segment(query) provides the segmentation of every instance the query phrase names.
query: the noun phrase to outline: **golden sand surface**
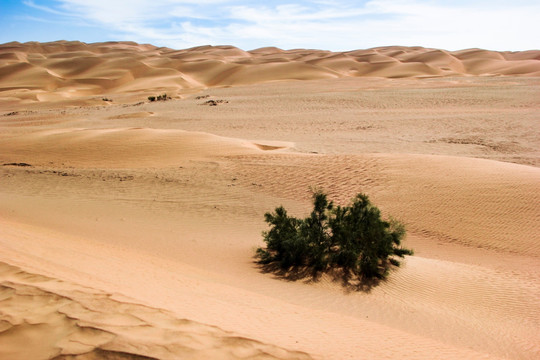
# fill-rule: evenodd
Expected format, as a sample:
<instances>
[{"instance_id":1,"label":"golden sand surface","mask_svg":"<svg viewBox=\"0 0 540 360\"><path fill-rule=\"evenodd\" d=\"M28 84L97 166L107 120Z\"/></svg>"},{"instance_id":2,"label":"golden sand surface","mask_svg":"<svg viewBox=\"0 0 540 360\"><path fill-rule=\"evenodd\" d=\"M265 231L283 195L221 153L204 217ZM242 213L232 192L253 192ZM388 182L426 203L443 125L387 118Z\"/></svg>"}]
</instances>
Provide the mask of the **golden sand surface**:
<instances>
[{"instance_id":1,"label":"golden sand surface","mask_svg":"<svg viewBox=\"0 0 540 360\"><path fill-rule=\"evenodd\" d=\"M389 47L338 53L270 48L247 51L227 46L175 50L131 43L52 43L0 44L0 359L539 359L540 346L540 51L497 52L474 49L451 52L421 48ZM385 215L400 219L408 229L405 245L416 250L386 281L366 292L349 290L326 274L317 280L287 281L261 271L253 260L255 247L263 245L264 213L282 205L298 217L310 212L311 188L323 188L336 203L345 204L358 192L365 192ZM146 97L165 93L170 100L150 102Z\"/></svg>"}]
</instances>

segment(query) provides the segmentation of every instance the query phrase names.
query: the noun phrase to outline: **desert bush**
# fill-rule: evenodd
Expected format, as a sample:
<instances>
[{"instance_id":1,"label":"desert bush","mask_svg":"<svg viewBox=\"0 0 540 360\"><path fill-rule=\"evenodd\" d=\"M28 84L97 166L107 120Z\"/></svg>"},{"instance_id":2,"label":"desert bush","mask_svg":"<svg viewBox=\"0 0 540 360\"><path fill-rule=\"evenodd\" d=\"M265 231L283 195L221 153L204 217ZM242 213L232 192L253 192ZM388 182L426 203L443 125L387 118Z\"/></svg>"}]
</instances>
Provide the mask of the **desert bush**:
<instances>
[{"instance_id":1,"label":"desert bush","mask_svg":"<svg viewBox=\"0 0 540 360\"><path fill-rule=\"evenodd\" d=\"M287 211L282 207L276 208L274 212L265 214L265 220L271 229L262 233L266 247L257 249L256 256L260 265L276 264L281 270L310 269L315 274L333 269L340 269L345 276L353 276L359 279L383 279L387 276L390 266L400 266L399 258L413 254L412 250L401 247L401 242L406 233L403 224L393 219L386 221L381 218L380 210L371 203L366 194L358 194L349 206L334 206L323 192L318 191L313 194L313 209L310 215L304 219L300 219L288 216Z\"/></svg>"},{"instance_id":2,"label":"desert bush","mask_svg":"<svg viewBox=\"0 0 540 360\"><path fill-rule=\"evenodd\" d=\"M152 102L157 101L164 101L169 100L172 98L169 96L166 95L168 94L161 94L163 95L154 96L150 96L149 95L148 100Z\"/></svg>"}]
</instances>

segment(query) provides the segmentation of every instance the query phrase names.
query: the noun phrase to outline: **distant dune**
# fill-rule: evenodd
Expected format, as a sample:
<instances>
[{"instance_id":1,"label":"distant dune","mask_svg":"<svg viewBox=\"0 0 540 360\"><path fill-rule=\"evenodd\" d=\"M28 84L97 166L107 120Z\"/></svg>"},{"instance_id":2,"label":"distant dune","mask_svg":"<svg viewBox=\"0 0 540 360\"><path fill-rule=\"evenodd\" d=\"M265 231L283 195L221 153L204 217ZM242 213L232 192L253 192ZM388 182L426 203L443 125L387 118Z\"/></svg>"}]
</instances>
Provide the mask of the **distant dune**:
<instances>
[{"instance_id":1,"label":"distant dune","mask_svg":"<svg viewBox=\"0 0 540 360\"><path fill-rule=\"evenodd\" d=\"M155 90L174 90L259 83L282 80L304 80L349 77L378 77L387 78L465 76L540 76L540 50L517 52L499 52L476 49L449 51L419 47L408 47L394 46L342 52L300 49L286 50L275 48L262 48L250 51L246 51L230 46L204 46L180 50L130 42L85 43L73 41L58 41L47 43L30 42L24 43L13 42L0 45L0 91L16 92L15 97L38 101L71 98L80 96L124 92Z\"/></svg>"}]
</instances>

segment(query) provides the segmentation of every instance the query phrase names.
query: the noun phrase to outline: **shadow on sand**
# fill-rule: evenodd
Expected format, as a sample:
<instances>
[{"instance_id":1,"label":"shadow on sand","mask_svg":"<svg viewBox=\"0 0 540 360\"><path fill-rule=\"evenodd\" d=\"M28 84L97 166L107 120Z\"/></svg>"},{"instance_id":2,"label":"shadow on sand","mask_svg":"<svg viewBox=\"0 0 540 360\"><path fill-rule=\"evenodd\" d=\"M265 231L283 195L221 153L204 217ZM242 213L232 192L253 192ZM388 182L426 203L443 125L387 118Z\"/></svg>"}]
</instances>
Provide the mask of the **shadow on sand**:
<instances>
[{"instance_id":1,"label":"shadow on sand","mask_svg":"<svg viewBox=\"0 0 540 360\"><path fill-rule=\"evenodd\" d=\"M345 271L342 269L328 269L325 271L315 271L312 267L304 266L295 266L284 269L277 263L262 264L256 261L256 266L262 273L274 275L274 278L291 282L302 281L307 284L317 282L326 276L334 283L338 283L343 287L346 292L363 292L368 293L376 286L385 281L385 279L373 278L365 278L357 275L349 271Z\"/></svg>"}]
</instances>

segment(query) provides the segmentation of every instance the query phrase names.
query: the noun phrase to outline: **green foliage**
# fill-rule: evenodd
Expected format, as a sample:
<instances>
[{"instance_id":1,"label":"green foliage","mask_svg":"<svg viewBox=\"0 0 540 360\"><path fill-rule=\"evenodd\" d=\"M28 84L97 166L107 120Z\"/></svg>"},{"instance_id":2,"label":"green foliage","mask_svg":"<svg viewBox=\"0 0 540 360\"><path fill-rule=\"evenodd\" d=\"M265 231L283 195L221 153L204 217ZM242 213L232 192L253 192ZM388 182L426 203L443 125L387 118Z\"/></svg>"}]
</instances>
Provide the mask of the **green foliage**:
<instances>
[{"instance_id":1,"label":"green foliage","mask_svg":"<svg viewBox=\"0 0 540 360\"><path fill-rule=\"evenodd\" d=\"M382 219L379 209L373 206L366 195L358 194L353 200L350 206L334 206L323 192L318 191L313 194L313 210L307 218L299 219L289 216L283 207L276 208L274 213L265 213L265 220L271 229L262 233L267 248L258 248L256 255L260 264L276 264L283 270L294 268L310 268L314 274L332 269L341 269L346 276L353 275L360 279L385 279L390 266L399 266L400 262L396 259L413 254L412 250L401 247L401 241L405 235L404 225L393 219L386 221Z\"/></svg>"},{"instance_id":2,"label":"green foliage","mask_svg":"<svg viewBox=\"0 0 540 360\"><path fill-rule=\"evenodd\" d=\"M152 102L156 100L156 97L154 96L150 96L149 95L148 100Z\"/></svg>"}]
</instances>

